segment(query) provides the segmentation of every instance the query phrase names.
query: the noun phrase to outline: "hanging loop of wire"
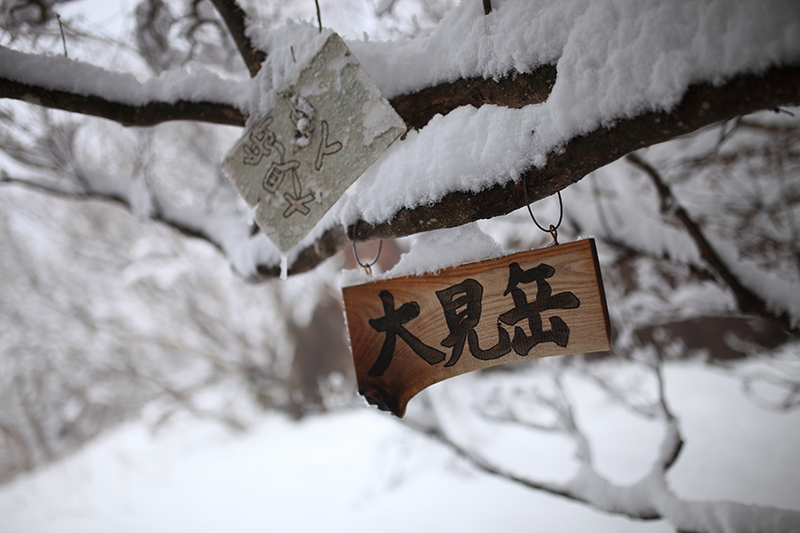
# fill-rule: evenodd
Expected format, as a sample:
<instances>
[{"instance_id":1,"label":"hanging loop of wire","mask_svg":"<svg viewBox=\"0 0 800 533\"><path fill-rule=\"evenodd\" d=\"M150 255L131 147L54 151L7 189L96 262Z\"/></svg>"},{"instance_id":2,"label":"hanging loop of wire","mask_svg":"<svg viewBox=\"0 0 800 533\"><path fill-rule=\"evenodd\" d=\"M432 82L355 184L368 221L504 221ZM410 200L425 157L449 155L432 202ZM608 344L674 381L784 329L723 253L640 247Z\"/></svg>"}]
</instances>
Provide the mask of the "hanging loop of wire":
<instances>
[{"instance_id":1,"label":"hanging loop of wire","mask_svg":"<svg viewBox=\"0 0 800 533\"><path fill-rule=\"evenodd\" d=\"M557 193L559 204L559 209L560 209L558 221L556 225L550 224L548 228L546 228L539 224L534 215L531 208L527 191L527 182L525 174L523 174L523 190L526 206L531 218L536 226L541 230L550 234L554 240L555 244L558 244L557 235L557 230L561 225L563 218L563 201L559 190Z\"/></svg>"},{"instance_id":2,"label":"hanging loop of wire","mask_svg":"<svg viewBox=\"0 0 800 533\"><path fill-rule=\"evenodd\" d=\"M371 262L367 263L362 263L359 258L356 247L356 237L359 223L361 219L357 219L354 227L353 234L353 251L355 259L358 265L361 266L368 275L372 275L372 268L377 262L380 256L382 248L382 244L383 240L380 241L378 251L375 257Z\"/></svg>"}]
</instances>

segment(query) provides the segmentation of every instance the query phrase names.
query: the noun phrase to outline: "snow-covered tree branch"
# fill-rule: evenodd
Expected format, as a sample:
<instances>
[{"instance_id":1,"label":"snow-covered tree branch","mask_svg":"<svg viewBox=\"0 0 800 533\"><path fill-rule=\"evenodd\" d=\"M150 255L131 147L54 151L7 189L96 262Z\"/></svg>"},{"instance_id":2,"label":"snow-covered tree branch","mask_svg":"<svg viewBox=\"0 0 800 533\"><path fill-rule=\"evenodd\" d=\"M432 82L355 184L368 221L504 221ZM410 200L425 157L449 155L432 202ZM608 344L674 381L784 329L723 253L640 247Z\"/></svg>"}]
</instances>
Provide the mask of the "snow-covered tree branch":
<instances>
[{"instance_id":1,"label":"snow-covered tree branch","mask_svg":"<svg viewBox=\"0 0 800 533\"><path fill-rule=\"evenodd\" d=\"M360 200L291 257L289 274L306 271L342 248L352 235L354 218L364 218L355 240L398 237L435 229L451 227L511 212L524 204L520 174L526 174L531 202L551 195L623 155L709 125L761 109L771 109L800 102L800 67L787 45L776 60L756 56L728 66L724 73L712 70L671 82L671 93L658 96L669 104L643 100L634 104L621 102L605 110L597 108L583 116L575 116L559 102L569 95L602 102L608 92L629 90L646 81L633 78L618 86L598 84L587 93L573 71L583 58L557 49L543 56L541 51L530 50L528 56L504 62L507 44L518 35L531 35L535 30L511 31L511 24L521 17L534 16L533 10L511 2L496 8L479 29L470 28L470 37L489 46L499 57L479 59L473 74L446 81L426 72L425 63L415 72L418 82L398 81L377 66L399 63L398 70L419 55L412 45L381 46L355 42L352 46L395 106L409 126L420 129L420 137L414 136L400 143L408 157L429 158L416 145L430 143L429 137L442 135L436 127L426 126L432 117L465 106L493 108L461 124L466 128L481 128L477 117L497 114L493 105L520 110L509 131L540 102L555 120L586 124L567 131L545 133L543 146L535 127L516 144L518 152L503 164L513 166L492 177L497 163L477 172L471 185L443 176L445 185L435 193L422 194L384 210L376 221L359 207L364 197L378 193L365 190ZM266 58L266 72L251 82L223 80L209 73L188 75L172 70L143 83L127 76L57 57L43 57L3 50L2 96L111 119L127 125L148 126L173 119L242 125L246 117L260 113L253 94L262 89L281 59ZM454 49L451 34L464 29L464 19L481 15L474 7L462 6L449 25L443 22L430 39L416 38L430 57L426 63L447 69ZM252 41L244 33L243 13L234 2L217 2L252 74L258 72ZM605 69L597 69L597 76L611 75L616 84L635 73L616 72L621 64L606 57ZM275 48L288 36L254 32L254 41L264 49ZM255 265L253 270L268 278L279 272L277 255L274 261ZM648 11L633 9L627 24L649 24ZM706 46L718 47L733 35L704 35ZM706 54L700 62L714 62L714 56L682 44L675 53ZM422 173L411 180L425 180L430 167L403 170L408 181L410 172ZM568 46L583 46L575 25ZM472 62L478 59L461 44L457 50ZM458 166L445 160L445 174L458 173ZM750 16L745 10L734 10L730 18ZM607 26L608 39L622 28ZM547 103L554 86L557 102ZM764 15L764 24L778 24ZM302 50L302 39L291 50ZM538 155L526 163L532 151Z\"/></svg>"},{"instance_id":2,"label":"snow-covered tree branch","mask_svg":"<svg viewBox=\"0 0 800 533\"><path fill-rule=\"evenodd\" d=\"M627 379L635 376L650 397L645 404L632 399L641 394L642 390L621 390L614 382L624 380L623 376L610 376L608 372L620 372L620 368L598 366L583 362L578 373L572 373L571 385L576 388L583 386L576 379L587 379L598 386L632 415L657 422L664 427L653 465L636 481L625 486L611 482L594 465L590 441L578 422L576 411L587 407L577 405L569 396L569 387L564 383L567 366L559 362L541 361L536 367L537 378L532 389L519 387L519 379L495 380L494 388L486 389L480 382L469 384L469 391L461 390L455 397L427 396L424 409L416 412L416 417L402 422L406 426L443 445L477 470L534 490L545 492L590 505L608 513L619 514L638 520L664 520L677 531L744 532L756 530L780 532L794 529L800 522L800 511L731 502L693 502L680 497L669 487L668 474L679 458L684 445L679 419L672 410L666 397L662 358L657 356L625 369ZM470 441L469 436L481 423L496 428L509 425L524 429L534 435L541 432L561 434L571 440L576 467L573 475L560 482L519 473L499 459L501 451L479 451L480 445ZM471 415L455 406L468 396L473 404L486 406ZM552 379L547 388L542 378L545 374ZM459 421L457 426L450 420L455 417Z\"/></svg>"}]
</instances>

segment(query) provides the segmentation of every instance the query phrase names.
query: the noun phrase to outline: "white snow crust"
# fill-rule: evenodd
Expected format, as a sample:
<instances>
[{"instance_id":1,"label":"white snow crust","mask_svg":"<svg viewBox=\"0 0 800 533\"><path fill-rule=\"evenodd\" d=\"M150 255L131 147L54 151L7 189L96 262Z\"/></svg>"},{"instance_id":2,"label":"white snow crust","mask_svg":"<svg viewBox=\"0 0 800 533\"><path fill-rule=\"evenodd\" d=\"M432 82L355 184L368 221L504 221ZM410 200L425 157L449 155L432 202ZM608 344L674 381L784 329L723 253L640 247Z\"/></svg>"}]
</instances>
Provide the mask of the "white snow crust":
<instances>
[{"instance_id":1,"label":"white snow crust","mask_svg":"<svg viewBox=\"0 0 800 533\"><path fill-rule=\"evenodd\" d=\"M528 72L543 64L555 62L559 75L547 102L517 110L494 106L464 107L437 118L395 145L364 174L345 201L369 223L389 220L399 209L433 203L452 191L475 192L516 178L524 168L546 165L547 157L570 139L621 119L653 110L668 110L677 103L690 84L704 81L719 83L736 74L761 72L773 65L796 63L800 58L800 2L775 0L764 3L719 0L708 2L680 1L545 1L509 0L493 3L494 11L485 17L478 2L463 2L430 35L405 43L349 43L386 96L410 92L430 84L466 77L500 77L513 70Z\"/></svg>"},{"instance_id":2,"label":"white snow crust","mask_svg":"<svg viewBox=\"0 0 800 533\"><path fill-rule=\"evenodd\" d=\"M394 42L352 41L348 44L387 98L462 77L498 78L513 72L530 72L544 64L556 64L559 75L547 102L517 110L491 106L461 108L435 119L394 146L370 168L339 203L338 217L329 217L329 223L352 223L357 216L372 224L390 219L401 208L429 204L454 191L474 192L515 179L523 169L546 164L547 156L573 137L649 110L667 110L676 104L690 84L704 81L719 83L736 74L761 72L770 67L800 62L800 3L793 0L742 1L578 0L494 0L492 14L484 16L480 2L461 2L427 35ZM172 102L182 99L228 102L256 117L271 109L276 93L286 89L331 33L304 22L290 22L281 28L254 23L247 30L255 45L268 52L268 59L255 80L234 82L204 71L173 71L140 83L131 75L112 73L60 57L37 57L0 47L0 75L84 94L104 94L123 101L139 104L154 99Z\"/></svg>"},{"instance_id":3,"label":"white snow crust","mask_svg":"<svg viewBox=\"0 0 800 533\"><path fill-rule=\"evenodd\" d=\"M543 64L556 64L557 80L547 102L518 109L486 105L478 109L467 106L433 118L425 127L394 143L345 194L297 249L310 245L328 228L361 220L372 224L390 220L399 210L434 203L452 191L476 192L517 179L523 169L546 164L547 158L574 137L649 110L670 110L692 83L703 82L720 83L737 74L762 72L772 66L800 63L800 3L795 0L740 1L736 0L600 0L494 0L492 14L484 15L480 2L462 2L428 33L410 39L382 42L352 40L347 43L386 98L462 77L497 78L516 72L531 72ZM278 93L285 91L330 35L307 22L291 22L279 27L256 21L247 30L255 45L267 52L267 60L254 80L230 80L197 68L170 71L140 83L133 75L111 72L61 57L42 57L0 48L0 74L14 80L137 104L150 101L205 100L229 103L256 118L270 110ZM279 254L266 239L243 239L238 235L226 242L242 242L243 250L226 247L240 272L253 272L256 260L278 261ZM663 234L664 246L693 255L683 236ZM631 227L646 242L651 231Z\"/></svg>"},{"instance_id":4,"label":"white snow crust","mask_svg":"<svg viewBox=\"0 0 800 533\"><path fill-rule=\"evenodd\" d=\"M39 85L48 89L64 91L86 96L95 95L112 101L135 105L143 105L153 101L172 103L182 100L227 103L245 109L252 86L249 82L224 79L196 64L181 70L171 70L142 82L130 73L114 72L85 63L60 56L47 56L24 53L0 46L0 77L32 85ZM32 96L31 103L36 103Z\"/></svg>"},{"instance_id":5,"label":"white snow crust","mask_svg":"<svg viewBox=\"0 0 800 533\"><path fill-rule=\"evenodd\" d=\"M402 276L417 276L427 273L435 273L443 269L473 262L500 257L505 253L502 247L494 238L480 230L476 222L459 227L428 232L419 235L408 252L402 255L396 265L386 272L369 275L359 269L343 271L342 285L346 286Z\"/></svg>"},{"instance_id":6,"label":"white snow crust","mask_svg":"<svg viewBox=\"0 0 800 533\"><path fill-rule=\"evenodd\" d=\"M451 451L406 429L378 411L359 409L293 421L268 413L245 434L234 434L199 418L180 418L155 436L145 420L130 422L91 443L68 459L19 478L0 489L0 530L8 532L129 531L260 531L266 528L278 531L366 531L380 520L388 531L531 531L531 524L544 531L665 532L676 529L663 521L629 521L570 501L481 474L451 456ZM701 525L709 507L716 506L720 525L725 518L744 519L720 499L797 509L798 478L792 465L798 437L798 412L781 415L760 410L744 397L736 377L695 363L667 363L667 393L688 444L669 476L670 489L679 497L695 501L694 510L679 520L682 525ZM433 401L461 431L462 440L501 466L529 473L535 478L548 471L558 481L576 470L570 442L551 438L549 432L531 432L495 423L489 430L479 417L468 417L468 405L483 388L497 389L497 383L472 373L437 385L430 391ZM631 416L589 385L570 388L574 402L587 412L579 421L592 440L597 469L615 484L629 484L648 469L654 459L649 450L664 436L659 424L631 425ZM765 531L781 514L736 524L742 530ZM667 506L671 495L663 486L645 483L638 487L662 495ZM507 375L506 380L530 379L535 370ZM580 479L588 492L590 481L586 475Z\"/></svg>"}]
</instances>

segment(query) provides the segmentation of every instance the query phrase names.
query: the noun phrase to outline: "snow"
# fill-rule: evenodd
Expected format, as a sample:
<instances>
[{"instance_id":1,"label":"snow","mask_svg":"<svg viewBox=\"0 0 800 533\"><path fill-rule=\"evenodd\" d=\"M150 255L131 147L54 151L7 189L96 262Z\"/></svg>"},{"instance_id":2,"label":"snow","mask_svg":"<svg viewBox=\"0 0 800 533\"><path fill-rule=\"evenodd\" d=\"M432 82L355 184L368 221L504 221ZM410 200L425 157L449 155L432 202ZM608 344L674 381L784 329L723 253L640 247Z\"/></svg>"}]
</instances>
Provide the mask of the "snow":
<instances>
[{"instance_id":1,"label":"snow","mask_svg":"<svg viewBox=\"0 0 800 533\"><path fill-rule=\"evenodd\" d=\"M764 3L717 0L701 3L684 0L665 2L650 0L559 1L493 0L493 12L485 17L480 2L463 2L443 19L430 34L404 42L381 43L357 41L349 45L387 97L412 92L423 87L464 77L497 78L512 71L529 72L544 64L557 63L560 76L566 76L559 89L563 97L592 95L589 101L573 101L595 111L598 102L611 113L626 105L633 109L645 102L670 100L680 96L688 83L700 80L722 81L725 77L741 71L759 72L772 65L797 61L800 35L800 8L790 0L770 0Z\"/></svg>"},{"instance_id":2,"label":"snow","mask_svg":"<svg viewBox=\"0 0 800 533\"><path fill-rule=\"evenodd\" d=\"M342 211L346 213L350 202L365 222L374 223L390 219L401 208L430 204L439 200L448 193L454 191L477 192L489 186L514 180L530 163L526 156L519 157L532 149L529 135L522 133L531 131L522 111L486 105L478 109L469 106L456 109L444 117L436 116L422 130L409 132L405 140L396 142L367 170L342 199Z\"/></svg>"},{"instance_id":3,"label":"snow","mask_svg":"<svg viewBox=\"0 0 800 533\"><path fill-rule=\"evenodd\" d=\"M0 76L10 80L32 85L38 85L53 90L70 92L81 95L97 95L113 101L134 105L143 105L153 100L173 103L181 100L229 103L245 110L247 102L246 96L250 94L250 83L222 78L196 65L180 70L165 71L162 75L141 82L132 74L111 71L60 56L48 56L23 53L0 46ZM31 102L36 103L35 98L31 96Z\"/></svg>"},{"instance_id":4,"label":"snow","mask_svg":"<svg viewBox=\"0 0 800 533\"><path fill-rule=\"evenodd\" d=\"M508 0L497 4L491 15L484 16L477 2L463 2L428 35L405 43L348 43L387 97L462 76L499 77L514 69L525 73L542 64L556 61L558 77L547 102L517 110L487 105L478 109L463 107L433 119L421 131L409 133L405 141L395 143L356 183L342 202L340 222L351 223L355 212L370 224L391 219L398 210L433 203L452 191L475 192L513 180L525 169L546 164L547 156L572 138L620 119L652 110L668 110L677 103L689 84L704 81L721 82L734 74L764 71L770 65L796 63L800 58L800 4L792 1L771 1L767 10L762 4L724 0L712 2L608 1L604 2Z\"/></svg>"},{"instance_id":5,"label":"snow","mask_svg":"<svg viewBox=\"0 0 800 533\"><path fill-rule=\"evenodd\" d=\"M467 106L433 118L429 124L396 143L368 169L301 245L306 246L328 228L360 219L372 224L389 220L401 209L430 204L455 191L474 192L515 180L525 168L546 165L547 157L575 136L649 110L667 110L675 105L690 84L705 81L719 83L736 74L761 72L771 66L800 62L800 4L794 0L771 0L767 2L661 0L541 0L494 0L492 13L486 17L479 2L463 2L449 12L433 29L414 38L383 42L351 40L347 43L386 98L462 77L498 78L513 72L530 72L544 64L556 64L559 75L547 102L515 110L489 105L477 109ZM247 30L254 43L268 54L265 64L254 80L231 80L194 68L167 72L141 83L128 74L110 72L60 57L40 57L0 48L0 76L84 94L97 94L137 105L153 99L171 102L183 99L227 102L256 118L272 107L277 93L285 91L332 31L327 28L320 33L313 23L292 21L280 27L255 20ZM245 251L231 251L241 272L255 271L246 258L280 261L277 253L268 242L247 240ZM677 235L664 234L670 248L688 250ZM333 16L344 32L354 33L353 21Z\"/></svg>"},{"instance_id":6,"label":"snow","mask_svg":"<svg viewBox=\"0 0 800 533\"><path fill-rule=\"evenodd\" d=\"M248 432L238 435L194 418L178 419L154 436L143 422L132 422L98 439L69 459L20 478L0 490L0 530L4 533L122 531L366 531L380 523L382 531L530 531L531 523L546 531L673 531L665 523L629 521L476 472L440 446L400 425L391 417L371 409L358 408L292 422L277 414L265 414ZM666 368L667 396L679 418L687 444L668 481L678 497L694 500L726 499L798 509L800 482L794 457L800 437L800 413L777 415L760 410L741 395L738 380L729 373L690 363L668 363ZM588 427L602 472L621 482L633 480L654 458L641 450L656 445L662 430L657 427L625 427L623 411L574 379L569 391L579 408L592 408L580 422ZM523 469L533 460L554 471L570 471L571 460L563 454L564 442L503 426L473 427L460 424L473 446L492 453L505 463ZM474 397L477 375L466 375L432 387L431 400L447 407Z\"/></svg>"},{"instance_id":7,"label":"snow","mask_svg":"<svg viewBox=\"0 0 800 533\"><path fill-rule=\"evenodd\" d=\"M273 108L277 94L287 92L292 84L296 82L302 71L319 51L333 32L329 29L325 29L321 32L315 27L307 23L290 21L287 25L278 28L261 26L255 23L248 27L247 33L256 47L268 52L267 60L249 87L250 100L247 110L249 115L256 119L260 119Z\"/></svg>"},{"instance_id":8,"label":"snow","mask_svg":"<svg viewBox=\"0 0 800 533\"><path fill-rule=\"evenodd\" d=\"M532 522L542 530L668 531L666 524L631 522L475 472L447 451L373 410L356 409L292 422L276 414L266 414L244 435L234 435L194 418L179 421L154 437L145 421L132 422L99 439L71 457L0 488L0 532L65 531L373 530L378 522L384 530L530 531ZM435 119L390 148L304 242L308 244L334 224L387 221L401 208L429 204L454 191L475 191L516 179L522 169L546 163L547 156L576 135L650 109L670 109L691 82L721 82L730 76L800 60L800 5L795 1L746 2L727 0L657 2L653 0L555 1L493 0L494 12L485 17L478 2L463 2L432 31L414 39L383 43L352 41L350 45L387 97L461 77L500 77L511 71L530 72L542 64L555 63L560 74L548 102L518 110L490 106L461 108ZM799 413L766 413L742 396L740 381L726 372L692 364L667 363L667 394L687 443L667 482L679 497L694 500L721 499L798 509L800 486L795 457L800 435ZM110 72L60 57L37 57L0 47L0 76L137 104L152 100L209 100L230 103L251 114L265 111L278 92L285 90L331 32L293 21L281 28L255 23L248 32L270 56L255 80L233 81L195 68L169 72L141 83L134 75ZM540 436L519 428L487 427L475 421L476 386L499 378L472 374L435 385L424 396L447 405L439 422L460 439L509 469L560 481L575 473L574 445L562 436ZM653 465L665 430L661 424L631 418L597 389L572 374L565 381L578 408L578 423L592 443L593 466L613 483L634 483ZM421 235L393 271L369 279L357 271L345 274L345 284L426 272L501 255L502 247L474 224ZM258 262L289 265L293 256L281 258L263 235L251 238L234 211L213 216L190 208L164 205L163 215L202 229L220 243L239 272L250 273ZM669 231L643 216L644 208L632 217L641 223L620 228L625 240L686 263L696 263L699 255L681 231ZM737 273L797 319L800 297L777 277L765 278L751 264L738 264L733 251L722 250ZM128 267L121 275L130 286L148 280L167 291L189 267L154 257L145 264ZM153 206L138 184L103 167L103 176L89 165L83 170L100 191L121 192L145 216ZM732 299L712 283L687 286L669 304L684 303L688 314L732 307ZM308 322L320 291L300 278L286 298L303 302L291 311ZM655 315L665 303L645 292L628 298L632 313ZM45 232L27 232L40 253L58 251ZM603 487L597 478L585 473L574 484L586 492ZM709 509L700 502L681 519L701 521ZM137 327L159 329L152 316L139 313ZM718 507L719 520L737 518L737 507ZM153 255L146 244L133 242L133 257ZM642 207L634 189L623 200L633 211ZM639 487L664 495L664 488L647 478ZM12 226L30 222L11 212ZM659 505L674 506L667 494ZM244 309L234 323L246 323Z\"/></svg>"},{"instance_id":9,"label":"snow","mask_svg":"<svg viewBox=\"0 0 800 533\"><path fill-rule=\"evenodd\" d=\"M800 4L792 0L772 0L765 4L732 0L662 2L658 0L561 1L497 0L490 15L484 16L478 2L462 2L428 34L411 40L380 43L357 41L347 43L387 98L460 77L499 77L514 71L529 72L544 64L556 62L559 76L547 102L517 110L491 106L461 108L433 121L394 146L364 175L340 208L341 222L351 223L356 213L370 223L389 220L401 207L414 207L437 201L450 191L476 191L515 179L524 168L546 164L547 155L575 136L648 110L668 109L678 101L689 84L705 80L718 83L735 74L760 72L773 65L790 64L800 61ZM207 72L171 71L140 84L130 75L110 73L60 57L38 57L0 48L0 76L86 94L102 94L134 104L156 99L172 102L181 99L229 102L256 117L272 107L276 93L285 90L328 37L331 30L318 31L311 23L295 22L279 27L255 23L247 29L256 46L268 51L268 58L258 76L250 82L225 80Z\"/></svg>"},{"instance_id":10,"label":"snow","mask_svg":"<svg viewBox=\"0 0 800 533\"><path fill-rule=\"evenodd\" d=\"M342 285L346 286L384 279L406 276L418 276L428 273L434 273L446 268L483 260L496 258L505 255L503 248L489 235L483 232L476 222L459 227L428 232L418 235L410 250L402 255L396 265L387 272L370 275L359 269L344 271L342 277Z\"/></svg>"}]
</instances>

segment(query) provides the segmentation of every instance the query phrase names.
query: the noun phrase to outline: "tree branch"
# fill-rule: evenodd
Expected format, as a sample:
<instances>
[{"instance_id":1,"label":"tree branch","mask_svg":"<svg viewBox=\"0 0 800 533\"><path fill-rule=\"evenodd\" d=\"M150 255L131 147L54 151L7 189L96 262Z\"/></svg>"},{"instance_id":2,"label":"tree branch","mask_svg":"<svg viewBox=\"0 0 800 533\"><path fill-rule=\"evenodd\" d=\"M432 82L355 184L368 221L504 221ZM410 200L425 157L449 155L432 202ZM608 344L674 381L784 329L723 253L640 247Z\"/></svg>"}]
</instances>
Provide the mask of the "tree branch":
<instances>
[{"instance_id":1,"label":"tree branch","mask_svg":"<svg viewBox=\"0 0 800 533\"><path fill-rule=\"evenodd\" d=\"M764 531L784 531L796 529L800 523L800 511L725 501L695 502L682 499L673 493L667 484L666 473L675 464L683 445L678 422L667 403L662 370L663 364L660 359L653 367L658 381L658 403L660 407L658 415L667 425L658 456L650 471L633 484L620 486L610 482L591 467L590 462L579 456L581 465L576 474L566 483L548 482L516 474L489 460L469 446L451 437L438 423L424 426L405 418L401 424L443 445L475 469L527 488L563 497L569 500L587 504L601 511L640 520L663 520L680 531L707 532L725 531L736 532L750 531L755 523ZM581 434L577 427L567 427L563 429L573 440ZM570 415L569 402L564 399Z\"/></svg>"},{"instance_id":2,"label":"tree branch","mask_svg":"<svg viewBox=\"0 0 800 533\"><path fill-rule=\"evenodd\" d=\"M214 5L224 21L252 77L258 73L267 56L265 52L255 48L250 40L245 33L245 23L246 15L235 0L210 0Z\"/></svg>"},{"instance_id":3,"label":"tree branch","mask_svg":"<svg viewBox=\"0 0 800 533\"><path fill-rule=\"evenodd\" d=\"M108 119L126 126L152 126L170 121L183 120L198 121L226 125L243 126L246 119L240 110L229 104L207 101L197 101L179 100L175 102L159 101L150 101L143 105L136 105L104 96L49 89L40 85L24 83L0 78L0 98L10 98L50 108L73 112Z\"/></svg>"},{"instance_id":4,"label":"tree branch","mask_svg":"<svg viewBox=\"0 0 800 533\"><path fill-rule=\"evenodd\" d=\"M674 138L720 121L756 111L800 103L800 66L773 67L762 75L741 75L720 86L704 83L691 86L679 104L670 112L648 112L633 118L620 119L611 128L601 127L585 135L571 139L558 153L549 154L547 164L542 168L531 167L526 173L529 199L533 202L551 195L578 181L591 172L633 151ZM521 180L503 185L496 185L477 194L453 192L434 203L416 207L400 209L391 220L373 225L361 221L356 239L360 241L372 239L405 236L424 231L458 226L477 220L503 215L524 206ZM346 231L352 236L352 226Z\"/></svg>"},{"instance_id":5,"label":"tree branch","mask_svg":"<svg viewBox=\"0 0 800 533\"><path fill-rule=\"evenodd\" d=\"M138 105L102 94L93 94L85 88L81 91L47 87L38 81L31 72L23 81L15 80L0 75L0 98L11 98L51 108L108 119L127 126L151 126L170 121L187 120L244 127L247 117L243 112L231 104L208 101L191 101L184 99L173 102L153 98L148 104ZM518 108L545 101L549 95L556 78L556 68L551 65L545 65L530 73L522 74L514 73L498 79L469 78L425 88L415 93L397 96L390 103L410 127L421 128L436 114L445 114L460 106L471 105L478 107L487 104ZM130 79L121 80L122 75L100 71L114 81L130 85ZM27 59L40 58L36 55L15 53ZM39 68L47 68L47 63L43 63Z\"/></svg>"},{"instance_id":6,"label":"tree branch","mask_svg":"<svg viewBox=\"0 0 800 533\"><path fill-rule=\"evenodd\" d=\"M409 127L419 129L429 122L431 118L437 114L446 114L458 107L469 105L477 107L487 104L517 108L546 101L556 80L557 71L555 65L544 65L529 73L513 73L497 79L475 78L461 79L422 89L414 93L396 96L389 101Z\"/></svg>"},{"instance_id":7,"label":"tree branch","mask_svg":"<svg viewBox=\"0 0 800 533\"><path fill-rule=\"evenodd\" d=\"M637 154L632 153L627 156L626 160L650 177L659 195L662 215L672 214L683 226L696 245L702 257L732 291L737 302L738 307L743 313L759 315L777 323L786 330L800 336L800 329L793 327L788 313L771 309L764 299L743 285L739 279L728 267L713 247L700 226L689 214L673 194L671 189L657 170Z\"/></svg>"},{"instance_id":8,"label":"tree branch","mask_svg":"<svg viewBox=\"0 0 800 533\"><path fill-rule=\"evenodd\" d=\"M529 200L533 202L554 194L596 170L635 150L665 141L715 123L759 110L800 103L800 66L772 67L761 75L740 75L719 86L706 83L691 86L673 111L646 112L636 117L618 120L612 127L601 127L585 135L571 139L558 153L549 154L547 164L542 168L531 167L526 173ZM358 227L357 241L406 236L421 232L458 226L478 220L504 215L524 206L522 180L501 185L496 185L478 193L452 192L434 203L398 210L390 220L373 225L362 221ZM311 250L300 251L308 261L329 258L320 250L334 250L341 238L340 229L327 231ZM298 273L309 269L306 261L302 270L290 266L289 274ZM346 234L352 239L354 229L353 225L346 227Z\"/></svg>"},{"instance_id":9,"label":"tree branch","mask_svg":"<svg viewBox=\"0 0 800 533\"><path fill-rule=\"evenodd\" d=\"M635 150L665 141L715 123L759 110L800 103L800 66L772 67L761 75L740 75L719 86L706 83L691 86L677 106L670 112L647 112L635 117L618 120L612 127L602 127L570 141L557 153L549 154L547 164L542 168L532 167L526 171L529 200L533 202L556 193L595 170ZM195 120L243 126L246 118L241 111L229 104L182 101L174 103L155 101L139 106L94 94L86 95L66 90L52 90L34 82L0 80L0 97L10 97L51 107L103 117L128 125L151 125L170 120ZM513 74L497 80L472 79L446 83L394 98L392 104L408 124L421 128L435 113L445 113L459 106L489 104L518 107L541 102L548 97L556 76L555 66L547 65L529 74ZM432 204L402 208L389 220L372 225L361 221L356 241L405 236L425 231L459 226L473 221L507 214L525 205L521 180L487 188L479 193L451 192ZM346 228L331 228L315 243L299 252L298 260L289 268L289 275L310 270L346 245L353 236L353 225ZM266 278L279 275L280 270L276 264L257 265L258 275Z\"/></svg>"},{"instance_id":10,"label":"tree branch","mask_svg":"<svg viewBox=\"0 0 800 533\"><path fill-rule=\"evenodd\" d=\"M0 176L0 185L16 185L66 199L75 200L91 200L108 202L119 205L132 212L133 207L127 198L119 194L100 192L93 190L71 191L34 180L14 178L2 172ZM210 243L221 252L225 252L221 244L201 230L166 214L157 204L148 218L173 229L187 237L202 239Z\"/></svg>"}]
</instances>

